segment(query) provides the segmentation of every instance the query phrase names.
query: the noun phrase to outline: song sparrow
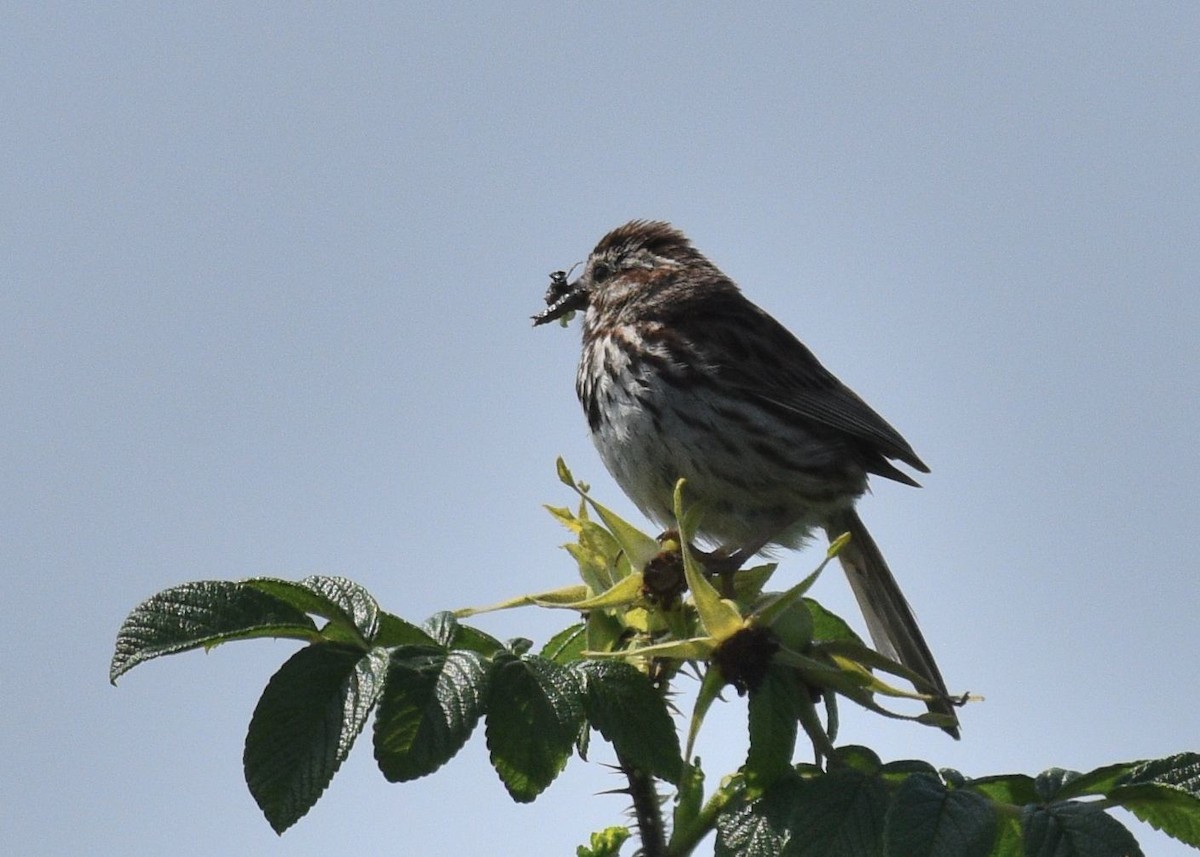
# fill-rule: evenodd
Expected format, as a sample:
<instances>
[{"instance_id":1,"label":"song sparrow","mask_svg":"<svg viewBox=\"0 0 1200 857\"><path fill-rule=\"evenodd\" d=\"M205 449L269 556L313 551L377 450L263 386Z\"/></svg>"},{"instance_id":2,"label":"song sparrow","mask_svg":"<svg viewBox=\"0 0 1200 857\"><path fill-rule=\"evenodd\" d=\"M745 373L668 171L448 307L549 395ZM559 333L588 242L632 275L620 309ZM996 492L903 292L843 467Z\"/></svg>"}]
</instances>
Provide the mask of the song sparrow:
<instances>
[{"instance_id":1,"label":"song sparrow","mask_svg":"<svg viewBox=\"0 0 1200 857\"><path fill-rule=\"evenodd\" d=\"M612 476L643 513L664 527L673 524L672 497L677 479L686 477L688 496L704 503L698 536L719 547L734 568L769 545L795 547L818 527L832 538L849 531L853 538L839 556L876 646L930 681L942 696L930 710L954 714L942 678L914 617L884 559L854 509L871 473L915 486L916 482L890 462L895 459L923 473L929 470L898 432L830 372L781 324L743 296L738 287L667 222L633 221L613 230L597 244L574 283L557 271L547 294L547 309L534 317L535 326L586 309L576 387L595 445Z\"/></svg>"}]
</instances>

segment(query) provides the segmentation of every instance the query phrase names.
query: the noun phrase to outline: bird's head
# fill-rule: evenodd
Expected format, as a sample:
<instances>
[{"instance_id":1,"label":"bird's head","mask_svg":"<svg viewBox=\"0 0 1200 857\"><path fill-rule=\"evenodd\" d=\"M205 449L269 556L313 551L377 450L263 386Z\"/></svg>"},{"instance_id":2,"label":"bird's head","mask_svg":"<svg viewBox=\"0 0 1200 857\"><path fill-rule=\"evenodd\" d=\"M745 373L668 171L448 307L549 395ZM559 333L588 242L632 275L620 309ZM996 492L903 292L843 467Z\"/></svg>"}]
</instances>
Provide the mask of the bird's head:
<instances>
[{"instance_id":1,"label":"bird's head","mask_svg":"<svg viewBox=\"0 0 1200 857\"><path fill-rule=\"evenodd\" d=\"M710 263L694 248L683 233L667 222L635 220L613 230L603 237L588 257L578 278L568 283L567 272L557 271L551 274L551 283L544 298L548 308L533 317L534 324L538 325L566 317L571 313L594 305L602 309L616 308L629 302L653 297L682 270L698 267L711 268Z\"/></svg>"}]
</instances>

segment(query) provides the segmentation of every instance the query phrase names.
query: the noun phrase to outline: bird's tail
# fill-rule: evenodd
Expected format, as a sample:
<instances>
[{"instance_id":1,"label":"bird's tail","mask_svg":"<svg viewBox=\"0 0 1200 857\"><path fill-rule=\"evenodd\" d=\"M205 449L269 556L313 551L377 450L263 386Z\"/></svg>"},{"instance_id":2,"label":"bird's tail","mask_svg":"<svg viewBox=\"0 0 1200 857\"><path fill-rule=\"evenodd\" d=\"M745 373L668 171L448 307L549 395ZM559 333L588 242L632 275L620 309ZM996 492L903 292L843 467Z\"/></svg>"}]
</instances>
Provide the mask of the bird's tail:
<instances>
[{"instance_id":1,"label":"bird's tail","mask_svg":"<svg viewBox=\"0 0 1200 857\"><path fill-rule=\"evenodd\" d=\"M943 727L953 738L959 738L957 718L944 681L914 615L881 553L855 510L851 508L835 514L824 527L831 540L848 531L852 537L838 555L877 649L925 678L934 688L939 698L928 703L929 711L954 718L954 726Z\"/></svg>"}]
</instances>

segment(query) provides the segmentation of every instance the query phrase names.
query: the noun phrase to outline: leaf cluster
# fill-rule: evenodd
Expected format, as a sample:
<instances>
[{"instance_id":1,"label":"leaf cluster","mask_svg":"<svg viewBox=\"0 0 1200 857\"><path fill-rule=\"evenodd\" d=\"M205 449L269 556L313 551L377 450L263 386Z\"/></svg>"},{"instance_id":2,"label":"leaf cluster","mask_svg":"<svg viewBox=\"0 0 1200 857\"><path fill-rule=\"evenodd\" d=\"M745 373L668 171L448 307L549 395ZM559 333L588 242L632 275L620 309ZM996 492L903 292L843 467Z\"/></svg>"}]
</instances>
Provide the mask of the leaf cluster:
<instances>
[{"instance_id":1,"label":"leaf cluster","mask_svg":"<svg viewBox=\"0 0 1200 857\"><path fill-rule=\"evenodd\" d=\"M270 679L255 708L245 741L244 774L252 795L276 832L291 827L316 803L371 718L374 756L381 773L392 783L417 779L437 771L463 747L481 723L492 766L513 800L531 802L552 783L574 754L586 759L593 733L610 742L629 784L643 855L688 855L715 829L717 855L947 855L1137 855L1136 841L1106 810L1118 806L1184 842L1200 848L1200 754L1107 766L1085 774L1054 769L1038 776L1006 775L974 779L918 761L884 763L868 748L836 745L839 698L881 714L941 728L951 725L946 716L893 710L892 703L927 702L935 691L922 678L866 646L845 623L806 594L843 542L837 539L816 571L781 593L767 590L775 565L710 576L691 538L700 510L684 508L682 483L675 494L678 529L653 539L594 500L560 460L559 476L580 498L578 509L548 509L575 538L564 546L578 568L581 582L494 605L440 613L416 625L386 611L360 585L339 577L194 582L164 590L136 607L120 628L110 672L113 681L147 659L267 636L305 643ZM748 751L744 764L706 795L704 768L691 751L707 712L728 686L747 696ZM502 642L462 620L484 611L525 606L569 611L572 620L537 651L525 638ZM680 677L694 674L701 682L682 741L670 695ZM616 856L631 831L622 825L594 834L579 855ZM802 736L812 747L811 761L795 761ZM672 791L669 805L658 789Z\"/></svg>"},{"instance_id":2,"label":"leaf cluster","mask_svg":"<svg viewBox=\"0 0 1200 857\"><path fill-rule=\"evenodd\" d=\"M493 767L514 801L531 802L559 775L574 751L586 752L588 730L595 729L623 755L666 782L675 781L682 769L678 736L660 695L644 674L625 663L582 660L569 643L578 627L560 634L539 654L523 639L503 643L443 612L417 626L381 610L372 596L354 582L334 577L309 577L297 583L264 577L237 582L201 581L164 590L136 607L121 627L109 675L113 681L139 663L164 655L246 639L265 637L292 638L308 643L285 662L268 683L253 713L245 742L244 768L247 785L273 828L280 833L300 819L320 797L374 712L373 745L378 768L390 782L410 781L435 772L461 749L482 719Z\"/></svg>"},{"instance_id":3,"label":"leaf cluster","mask_svg":"<svg viewBox=\"0 0 1200 857\"><path fill-rule=\"evenodd\" d=\"M1183 842L1200 848L1200 754L1187 753L1160 760L1110 765L1085 774L1054 768L1037 776L1007 775L970 779L951 769L936 770L925 762L908 761L883 764L867 747L840 748L840 764L822 773L799 765L753 801L735 797L719 816L716 857L790 857L794 855L877 855L884 857L1135 857L1142 854L1131 832L1105 810L1118 805Z\"/></svg>"}]
</instances>

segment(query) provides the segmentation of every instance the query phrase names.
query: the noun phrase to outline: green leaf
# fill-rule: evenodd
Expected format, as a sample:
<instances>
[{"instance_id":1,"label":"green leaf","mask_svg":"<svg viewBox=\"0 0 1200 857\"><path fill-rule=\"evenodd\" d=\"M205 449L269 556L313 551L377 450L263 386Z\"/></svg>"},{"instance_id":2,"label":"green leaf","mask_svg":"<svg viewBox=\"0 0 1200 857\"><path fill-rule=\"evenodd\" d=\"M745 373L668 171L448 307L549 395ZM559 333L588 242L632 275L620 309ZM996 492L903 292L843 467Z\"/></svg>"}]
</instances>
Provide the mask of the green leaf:
<instances>
[{"instance_id":1,"label":"green leaf","mask_svg":"<svg viewBox=\"0 0 1200 857\"><path fill-rule=\"evenodd\" d=\"M582 519L578 518L568 507L542 506L561 524L567 529L577 534L581 531Z\"/></svg>"},{"instance_id":2,"label":"green leaf","mask_svg":"<svg viewBox=\"0 0 1200 857\"><path fill-rule=\"evenodd\" d=\"M474 651L488 658L506 649L505 645L495 638L476 628L460 623L454 613L447 611L442 611L433 615L423 623L423 632L427 633L432 643L448 648Z\"/></svg>"},{"instance_id":3,"label":"green leaf","mask_svg":"<svg viewBox=\"0 0 1200 857\"><path fill-rule=\"evenodd\" d=\"M929 763L922 760L898 760L881 765L878 770L879 774L886 780L890 782L899 783L913 774L926 774L937 777L939 772Z\"/></svg>"},{"instance_id":4,"label":"green leaf","mask_svg":"<svg viewBox=\"0 0 1200 857\"><path fill-rule=\"evenodd\" d=\"M644 533L604 506L584 495L618 543L628 558L633 570L641 571L647 562L661 550L657 541Z\"/></svg>"},{"instance_id":5,"label":"green leaf","mask_svg":"<svg viewBox=\"0 0 1200 857\"><path fill-rule=\"evenodd\" d=\"M618 560L623 554L623 546L614 535L600 523L585 519L581 525L577 546L586 555L588 565L594 566L594 572L590 577L581 564L581 578L598 593L610 587L632 569L627 561L623 566Z\"/></svg>"},{"instance_id":6,"label":"green leaf","mask_svg":"<svg viewBox=\"0 0 1200 857\"><path fill-rule=\"evenodd\" d=\"M563 544L564 548L578 564L580 577L591 592L600 592L609 588L619 579L630 572L629 560L621 561L623 556L620 545L609 531L600 524L586 519L580 519L577 543Z\"/></svg>"},{"instance_id":7,"label":"green leaf","mask_svg":"<svg viewBox=\"0 0 1200 857\"><path fill-rule=\"evenodd\" d=\"M840 723L837 699L837 694L827 692L822 694L825 710L825 736L830 743L836 740ZM806 733L810 728L806 725Z\"/></svg>"},{"instance_id":8,"label":"green leaf","mask_svg":"<svg viewBox=\"0 0 1200 857\"><path fill-rule=\"evenodd\" d=\"M867 746L850 744L837 747L837 757L839 762L847 767L852 768L866 774L873 775L879 773L883 766L881 759L875 751Z\"/></svg>"},{"instance_id":9,"label":"green leaf","mask_svg":"<svg viewBox=\"0 0 1200 857\"><path fill-rule=\"evenodd\" d=\"M996 836L996 813L987 799L972 791L947 789L937 777L925 774L914 774L903 781L894 794L886 817L885 832L886 854L890 857L988 857Z\"/></svg>"},{"instance_id":10,"label":"green leaf","mask_svg":"<svg viewBox=\"0 0 1200 857\"><path fill-rule=\"evenodd\" d=\"M486 689L485 663L482 656L472 651L455 650L448 653L441 649L425 647L402 647L391 651L385 690L380 700L374 726L375 758L382 773L390 782L407 781L431 774L457 753L469 737L482 713Z\"/></svg>"},{"instance_id":11,"label":"green leaf","mask_svg":"<svg viewBox=\"0 0 1200 857\"><path fill-rule=\"evenodd\" d=\"M1022 811L1023 844L1027 857L1142 857L1142 853L1131 833L1122 825L1096 805L1070 801L1047 806L1027 805Z\"/></svg>"},{"instance_id":12,"label":"green leaf","mask_svg":"<svg viewBox=\"0 0 1200 857\"><path fill-rule=\"evenodd\" d=\"M837 556L840 552L851 539L851 534L848 532L844 532L829 543L826 556L830 560Z\"/></svg>"},{"instance_id":13,"label":"green leaf","mask_svg":"<svg viewBox=\"0 0 1200 857\"><path fill-rule=\"evenodd\" d=\"M895 688L880 681L859 662L839 655L830 655L825 646L845 646L850 644L826 642L814 645L813 652L824 659L802 655L785 648L778 651L774 657L777 662L791 666L798 671L805 682L811 686L825 688L841 694L867 709L890 718L918 722L928 725L944 726L951 715L938 715L927 713L916 715L905 715L883 708L874 699L875 694L903 697L915 697L916 695ZM866 655L872 658L883 658L876 653L871 652ZM813 734L806 724L806 731Z\"/></svg>"},{"instance_id":14,"label":"green leaf","mask_svg":"<svg viewBox=\"0 0 1200 857\"><path fill-rule=\"evenodd\" d=\"M793 830L792 819L795 808L800 800L804 784L798 777L789 777L778 781L759 799L749 803L732 804L718 816L716 845L714 851L715 857L780 857Z\"/></svg>"},{"instance_id":15,"label":"green leaf","mask_svg":"<svg viewBox=\"0 0 1200 857\"><path fill-rule=\"evenodd\" d=\"M669 640L665 642L623 650L609 651L594 651L589 648L585 653L586 656L597 657L627 658L632 656L668 658L687 661L696 660L707 660L712 654L715 647L711 637L703 637L680 640Z\"/></svg>"},{"instance_id":16,"label":"green leaf","mask_svg":"<svg viewBox=\"0 0 1200 857\"><path fill-rule=\"evenodd\" d=\"M887 791L879 779L851 770L837 770L808 779L791 776L780 779L757 801L727 810L718 818L717 857L870 857L882 855L884 822L887 805Z\"/></svg>"},{"instance_id":17,"label":"green leaf","mask_svg":"<svg viewBox=\"0 0 1200 857\"><path fill-rule=\"evenodd\" d=\"M1079 778L1082 775L1078 772L1060 768L1050 768L1038 774L1034 782L1035 789L1039 802L1047 803L1058 798L1066 785Z\"/></svg>"},{"instance_id":18,"label":"green leaf","mask_svg":"<svg viewBox=\"0 0 1200 857\"><path fill-rule=\"evenodd\" d=\"M558 478L566 485L574 489L576 485L574 478L561 455L556 460L556 470Z\"/></svg>"},{"instance_id":19,"label":"green leaf","mask_svg":"<svg viewBox=\"0 0 1200 857\"><path fill-rule=\"evenodd\" d=\"M1108 765L1084 774L1076 774L1068 779L1064 779L1055 795L1055 799L1061 800L1086 795L1104 795L1123 777L1136 767L1138 763L1131 762Z\"/></svg>"},{"instance_id":20,"label":"green leaf","mask_svg":"<svg viewBox=\"0 0 1200 857\"><path fill-rule=\"evenodd\" d=\"M298 651L272 676L254 711L246 739L243 763L248 787L273 829L280 834L305 814L318 799L349 752L383 689L388 659L386 651L375 648L366 653L329 644L315 644Z\"/></svg>"},{"instance_id":21,"label":"green leaf","mask_svg":"<svg viewBox=\"0 0 1200 857\"><path fill-rule=\"evenodd\" d=\"M812 617L813 627L812 635L815 640L836 641L846 641L862 645L863 641L853 630L845 620L825 608L818 602L810 598L805 598L804 603L809 609Z\"/></svg>"},{"instance_id":22,"label":"green leaf","mask_svg":"<svg viewBox=\"0 0 1200 857\"><path fill-rule=\"evenodd\" d=\"M815 644L813 650L829 656L833 662L844 669L851 665L862 672L863 685L876 693L901 698L919 698L920 694L896 688L871 675L870 671L874 670L898 676L910 682L921 694L935 691L928 679L896 661L864 645L847 641L832 641L826 640Z\"/></svg>"},{"instance_id":23,"label":"green leaf","mask_svg":"<svg viewBox=\"0 0 1200 857\"><path fill-rule=\"evenodd\" d=\"M614 617L604 611L592 611L587 615L586 624L586 651L593 652L606 652L611 651L617 647L626 630L624 626Z\"/></svg>"},{"instance_id":24,"label":"green leaf","mask_svg":"<svg viewBox=\"0 0 1200 857\"><path fill-rule=\"evenodd\" d=\"M763 588L777 569L778 563L773 562L746 569L739 569L733 580L735 596L739 601L752 601L758 599L762 592Z\"/></svg>"},{"instance_id":25,"label":"green leaf","mask_svg":"<svg viewBox=\"0 0 1200 857\"><path fill-rule=\"evenodd\" d=\"M540 655L561 665L565 665L583 658L583 653L587 647L587 625L581 622L567 627L553 636L542 648Z\"/></svg>"},{"instance_id":26,"label":"green leaf","mask_svg":"<svg viewBox=\"0 0 1200 857\"><path fill-rule=\"evenodd\" d=\"M706 633L718 643L724 641L746 626L735 604L722 598L704 574L690 547L693 532L688 528L682 499L685 481L681 479L677 482L674 493L674 511L680 527L681 549L687 583L702 625Z\"/></svg>"},{"instance_id":27,"label":"green leaf","mask_svg":"<svg viewBox=\"0 0 1200 857\"><path fill-rule=\"evenodd\" d=\"M502 642L483 631L471 626L459 623L455 634L452 640L452 648L456 650L463 650L475 652L489 659L506 648Z\"/></svg>"},{"instance_id":28,"label":"green leaf","mask_svg":"<svg viewBox=\"0 0 1200 857\"><path fill-rule=\"evenodd\" d=\"M459 623L456 616L451 611L440 611L427 619L422 625L421 630L428 634L438 646L449 648L453 646L459 631Z\"/></svg>"},{"instance_id":29,"label":"green leaf","mask_svg":"<svg viewBox=\"0 0 1200 857\"><path fill-rule=\"evenodd\" d=\"M948 767L942 767L938 772L943 782L952 788L962 788L966 787L968 780L959 770Z\"/></svg>"},{"instance_id":30,"label":"green leaf","mask_svg":"<svg viewBox=\"0 0 1200 857\"><path fill-rule=\"evenodd\" d=\"M811 612L803 602L794 602L785 610L775 615L769 626L771 631L780 644L794 651L805 652L812 646L814 627ZM762 626L759 619L752 622L758 626Z\"/></svg>"},{"instance_id":31,"label":"green leaf","mask_svg":"<svg viewBox=\"0 0 1200 857\"><path fill-rule=\"evenodd\" d=\"M583 589L582 597L571 598L557 597L560 593L554 593L555 597L550 599L539 596L531 596L531 602L538 606L577 610L583 612L590 610L625 607L642 600L643 577L640 572L625 577L608 589L595 595L589 595L585 587L572 587L572 590Z\"/></svg>"},{"instance_id":32,"label":"green leaf","mask_svg":"<svg viewBox=\"0 0 1200 857\"><path fill-rule=\"evenodd\" d=\"M387 648L404 645L436 646L435 640L420 628L388 612L380 611L378 630L375 639L376 646Z\"/></svg>"},{"instance_id":33,"label":"green leaf","mask_svg":"<svg viewBox=\"0 0 1200 857\"><path fill-rule=\"evenodd\" d=\"M814 584L830 560L826 558L815 570L799 582L784 592L778 593L763 599L748 618L750 621L772 625L780 615L792 609L802 601L804 595Z\"/></svg>"},{"instance_id":34,"label":"green leaf","mask_svg":"<svg viewBox=\"0 0 1200 857\"><path fill-rule=\"evenodd\" d=\"M969 780L969 787L1000 803L1018 806L1022 806L1039 802L1034 779L1026 774L1004 774Z\"/></svg>"},{"instance_id":35,"label":"green leaf","mask_svg":"<svg viewBox=\"0 0 1200 857\"><path fill-rule=\"evenodd\" d=\"M888 794L880 780L853 770L836 770L804 782L789 825L792 836L783 852L786 857L862 857L881 854Z\"/></svg>"},{"instance_id":36,"label":"green leaf","mask_svg":"<svg viewBox=\"0 0 1200 857\"><path fill-rule=\"evenodd\" d=\"M574 672L536 655L526 655L519 658L497 658L490 674L486 721L486 736L491 762L511 796L518 802L531 802L553 781L566 765L584 717L583 693Z\"/></svg>"},{"instance_id":37,"label":"green leaf","mask_svg":"<svg viewBox=\"0 0 1200 857\"><path fill-rule=\"evenodd\" d=\"M345 578L328 576L311 576L297 582L273 578L255 578L245 581L245 585L271 595L303 612L317 615L329 620L330 626L322 630L322 634L336 641L365 647L372 644L377 633L379 608L375 600L362 586Z\"/></svg>"},{"instance_id":38,"label":"green leaf","mask_svg":"<svg viewBox=\"0 0 1200 857\"><path fill-rule=\"evenodd\" d=\"M1200 796L1200 753L1190 752L1173 755L1169 757L1137 763L1119 784L1120 786L1147 784L1169 785L1194 796Z\"/></svg>"},{"instance_id":39,"label":"green leaf","mask_svg":"<svg viewBox=\"0 0 1200 857\"><path fill-rule=\"evenodd\" d=\"M590 722L614 747L622 760L650 774L673 784L678 783L683 767L678 735L662 695L642 672L625 662L612 660L580 661L572 667L582 681L585 692L585 709Z\"/></svg>"},{"instance_id":40,"label":"green leaf","mask_svg":"<svg viewBox=\"0 0 1200 857\"><path fill-rule=\"evenodd\" d=\"M1186 753L1143 763L1132 769L1119 785L1108 793L1109 798L1129 810L1136 816L1161 831L1194 847L1200 847L1200 754Z\"/></svg>"},{"instance_id":41,"label":"green leaf","mask_svg":"<svg viewBox=\"0 0 1200 857\"><path fill-rule=\"evenodd\" d=\"M588 598L592 594L588 586L583 584L576 584L546 591L513 597L500 602L480 607L459 608L452 614L459 618L465 618L484 613L529 606L556 606L569 607Z\"/></svg>"},{"instance_id":42,"label":"green leaf","mask_svg":"<svg viewBox=\"0 0 1200 857\"><path fill-rule=\"evenodd\" d=\"M591 834L589 846L577 846L577 857L617 857L622 845L632 835L627 827L609 827L602 831Z\"/></svg>"},{"instance_id":43,"label":"green leaf","mask_svg":"<svg viewBox=\"0 0 1200 857\"><path fill-rule=\"evenodd\" d=\"M764 680L758 688L750 691L748 707L749 748L744 770L747 783L752 790L763 790L790 771L798 729L798 720L802 694L807 693L792 670L772 664L768 669Z\"/></svg>"},{"instance_id":44,"label":"green leaf","mask_svg":"<svg viewBox=\"0 0 1200 857\"><path fill-rule=\"evenodd\" d=\"M560 456L555 463L559 479L566 485L579 493L583 501L594 509L626 555L633 570L640 571L649 560L659 552L660 548L657 541L644 533L604 506L592 499L587 492L587 486L577 482ZM609 587L603 586L596 588L603 589ZM586 528L581 533L581 539Z\"/></svg>"},{"instance_id":45,"label":"green leaf","mask_svg":"<svg viewBox=\"0 0 1200 857\"><path fill-rule=\"evenodd\" d=\"M123 622L117 636L115 651L110 668L110 681L115 683L117 678L138 664L154 658L202 647L208 648L232 640L267 637L284 637L313 641L319 637L316 626L306 613L274 597L240 583L227 581L202 581L185 584L162 591L138 605Z\"/></svg>"},{"instance_id":46,"label":"green leaf","mask_svg":"<svg viewBox=\"0 0 1200 857\"><path fill-rule=\"evenodd\" d=\"M1147 784L1124 787L1114 790L1111 797L1114 802L1133 813L1136 817L1157 829L1191 846L1200 848L1200 798L1167 785Z\"/></svg>"},{"instance_id":47,"label":"green leaf","mask_svg":"<svg viewBox=\"0 0 1200 857\"><path fill-rule=\"evenodd\" d=\"M830 730L821 721L815 703L807 696L802 695L798 701L798 722L808 736L813 745L814 750L818 755L832 758L836 756L837 752L833 745ZM836 708L826 704L827 711L833 711L836 715ZM827 692L823 694L827 701L833 694ZM836 728L836 720L831 724Z\"/></svg>"},{"instance_id":48,"label":"green leaf","mask_svg":"<svg viewBox=\"0 0 1200 857\"><path fill-rule=\"evenodd\" d=\"M1021 822L1017 816L1007 813L999 813L996 818L997 824L997 833L990 857L1025 857L1025 853L1023 848Z\"/></svg>"}]
</instances>

